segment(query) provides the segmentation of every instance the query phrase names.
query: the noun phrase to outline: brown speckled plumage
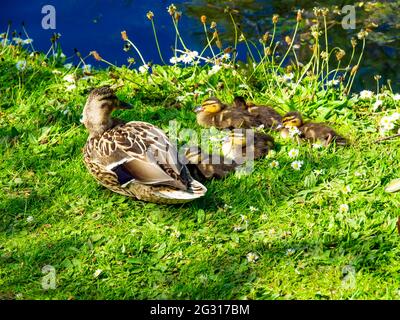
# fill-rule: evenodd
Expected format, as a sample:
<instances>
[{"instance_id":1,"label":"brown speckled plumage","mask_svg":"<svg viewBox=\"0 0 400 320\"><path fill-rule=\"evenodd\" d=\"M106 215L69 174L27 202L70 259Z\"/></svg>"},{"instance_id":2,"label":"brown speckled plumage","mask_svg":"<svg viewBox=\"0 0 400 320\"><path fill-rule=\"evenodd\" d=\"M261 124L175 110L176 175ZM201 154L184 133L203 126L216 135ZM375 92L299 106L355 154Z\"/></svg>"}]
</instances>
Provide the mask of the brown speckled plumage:
<instances>
[{"instance_id":1,"label":"brown speckled plumage","mask_svg":"<svg viewBox=\"0 0 400 320\"><path fill-rule=\"evenodd\" d=\"M100 184L117 193L142 200L158 203L181 203L193 200L204 195L207 190L204 186L192 178L186 167L179 161L176 148L170 142L166 135L158 128L148 123L136 121L125 123L119 120L110 119L110 115L113 109L118 108L118 103L107 86L93 91L90 95L84 110L83 122L89 131L89 137L84 148L84 161L89 171Z\"/></svg>"}]
</instances>

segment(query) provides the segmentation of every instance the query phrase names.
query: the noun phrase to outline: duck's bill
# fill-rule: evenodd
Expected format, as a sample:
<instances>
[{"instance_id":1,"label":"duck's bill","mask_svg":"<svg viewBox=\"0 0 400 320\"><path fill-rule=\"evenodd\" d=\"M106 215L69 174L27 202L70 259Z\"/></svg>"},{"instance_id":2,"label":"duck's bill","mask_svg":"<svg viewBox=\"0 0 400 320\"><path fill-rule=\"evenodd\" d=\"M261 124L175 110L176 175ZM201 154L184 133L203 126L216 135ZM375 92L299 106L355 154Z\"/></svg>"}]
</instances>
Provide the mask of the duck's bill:
<instances>
[{"instance_id":1,"label":"duck's bill","mask_svg":"<svg viewBox=\"0 0 400 320\"><path fill-rule=\"evenodd\" d=\"M204 110L203 106L198 106L194 109L194 113L195 111L196 113L200 112Z\"/></svg>"},{"instance_id":2,"label":"duck's bill","mask_svg":"<svg viewBox=\"0 0 400 320\"><path fill-rule=\"evenodd\" d=\"M121 101L119 101L118 108L121 109L131 109L133 106L131 104Z\"/></svg>"}]
</instances>

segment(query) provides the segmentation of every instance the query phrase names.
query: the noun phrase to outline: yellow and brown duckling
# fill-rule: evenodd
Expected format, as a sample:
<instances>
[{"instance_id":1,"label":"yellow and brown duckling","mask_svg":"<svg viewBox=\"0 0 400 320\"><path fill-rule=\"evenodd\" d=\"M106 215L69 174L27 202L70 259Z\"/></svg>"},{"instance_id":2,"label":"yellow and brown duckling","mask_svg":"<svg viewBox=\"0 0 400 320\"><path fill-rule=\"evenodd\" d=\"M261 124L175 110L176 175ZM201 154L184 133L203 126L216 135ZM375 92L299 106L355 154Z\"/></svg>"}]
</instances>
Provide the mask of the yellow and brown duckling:
<instances>
[{"instance_id":1,"label":"yellow and brown duckling","mask_svg":"<svg viewBox=\"0 0 400 320\"><path fill-rule=\"evenodd\" d=\"M195 109L198 124L204 127L213 127L221 129L230 128L228 129L241 128L254 128L259 126L262 124L259 119L253 117L246 111L238 110L234 108L231 108L227 105L222 103L219 99L215 97L211 97L203 101L202 105Z\"/></svg>"},{"instance_id":2,"label":"yellow and brown duckling","mask_svg":"<svg viewBox=\"0 0 400 320\"><path fill-rule=\"evenodd\" d=\"M232 159L239 164L241 164L248 160L254 160L259 158L268 154L268 152L274 148L274 139L270 135L258 132L254 132L254 130L248 129L243 129L239 130L233 130L230 134L225 140L222 145L222 152L225 157Z\"/></svg>"},{"instance_id":3,"label":"yellow and brown duckling","mask_svg":"<svg viewBox=\"0 0 400 320\"><path fill-rule=\"evenodd\" d=\"M181 203L190 201L203 196L207 190L202 184L192 178L186 166L179 161L176 148L171 143L163 131L149 123L133 121L127 123L111 117L112 111L116 109L128 109L129 105L119 100L112 89L108 86L93 89L88 98L83 113L82 122L90 133L84 149L84 161L89 171L100 184L117 193L142 200L158 203Z\"/></svg>"},{"instance_id":4,"label":"yellow and brown duckling","mask_svg":"<svg viewBox=\"0 0 400 320\"><path fill-rule=\"evenodd\" d=\"M244 110L248 112L252 116L256 118L263 124L265 128L270 129L277 129L282 120L282 117L276 110L269 106L260 105L256 105L251 102L247 102L244 98L240 96L235 96L233 105L239 110Z\"/></svg>"},{"instance_id":5,"label":"yellow and brown duckling","mask_svg":"<svg viewBox=\"0 0 400 320\"><path fill-rule=\"evenodd\" d=\"M339 135L330 127L324 123L320 123L304 122L302 117L299 112L288 112L282 119L282 126L281 133L282 137L286 138L290 136L291 130L298 130L294 133L301 139L305 139L313 143L321 143L326 146L335 141L336 145L341 145L343 146L348 144L347 140L343 137Z\"/></svg>"},{"instance_id":6,"label":"yellow and brown duckling","mask_svg":"<svg viewBox=\"0 0 400 320\"><path fill-rule=\"evenodd\" d=\"M185 157L188 163L186 165L189 170L191 174L195 179L202 180L215 178L219 179L223 178L230 173L235 170L238 165L232 160L220 155L211 154L211 155L203 151L197 146L191 146L185 150Z\"/></svg>"}]
</instances>

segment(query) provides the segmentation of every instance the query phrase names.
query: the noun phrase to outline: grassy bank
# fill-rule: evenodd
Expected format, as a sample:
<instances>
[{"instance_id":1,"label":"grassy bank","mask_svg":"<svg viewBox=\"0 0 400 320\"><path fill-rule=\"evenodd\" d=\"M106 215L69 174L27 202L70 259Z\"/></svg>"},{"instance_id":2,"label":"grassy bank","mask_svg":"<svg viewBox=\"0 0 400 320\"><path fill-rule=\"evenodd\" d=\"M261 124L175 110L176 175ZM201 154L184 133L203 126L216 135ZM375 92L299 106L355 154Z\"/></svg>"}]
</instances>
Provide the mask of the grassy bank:
<instances>
[{"instance_id":1,"label":"grassy bank","mask_svg":"<svg viewBox=\"0 0 400 320\"><path fill-rule=\"evenodd\" d=\"M203 66L154 66L143 73L124 67L89 71L84 62L77 68L65 68L63 58L31 54L21 46L0 46L0 155L0 299L165 299L400 299L400 239L395 226L399 214L400 194L386 194L383 189L390 180L399 176L400 157L399 139L373 143L380 136L379 127L382 119L400 108L398 97L388 89L378 88L379 94L365 92L360 95L347 95L345 84L337 88L327 85L311 74L300 78L303 69L289 70L265 60L255 65L241 63L238 69ZM242 95L257 103L270 103L283 112L295 108L316 121L328 121L352 142L350 147L321 149L285 140L274 134L277 144L276 152L256 162L252 175L238 177L233 174L223 180L206 182L208 192L204 198L184 205L157 205L133 200L113 193L98 185L83 166L81 150L88 136L79 119L90 88L106 84L122 84L117 96L134 105L133 110L118 113L123 119L148 121L168 131L169 120L176 120L181 128L198 128L192 108L212 93L229 103L235 94ZM56 271L56 289L42 289L42 268L48 264ZM304 161L299 171L290 166L294 160ZM299 149L296 160L287 155L291 149ZM182 143L189 139L181 136Z\"/></svg>"}]
</instances>

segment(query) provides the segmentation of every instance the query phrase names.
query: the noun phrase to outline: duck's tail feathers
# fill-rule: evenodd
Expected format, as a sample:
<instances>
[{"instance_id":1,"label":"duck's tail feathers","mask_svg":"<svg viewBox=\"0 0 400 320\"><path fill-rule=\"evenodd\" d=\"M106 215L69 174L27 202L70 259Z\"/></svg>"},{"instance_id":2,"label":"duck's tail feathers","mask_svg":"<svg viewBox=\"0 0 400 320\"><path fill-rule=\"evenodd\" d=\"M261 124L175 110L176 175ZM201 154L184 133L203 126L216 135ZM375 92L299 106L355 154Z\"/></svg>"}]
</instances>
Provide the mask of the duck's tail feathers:
<instances>
[{"instance_id":1,"label":"duck's tail feathers","mask_svg":"<svg viewBox=\"0 0 400 320\"><path fill-rule=\"evenodd\" d=\"M207 191L207 188L199 182L193 179L194 180L191 180L187 190L180 190L170 189L170 188L157 191L157 195L165 199L170 199L178 203L182 202L187 202L201 197L204 196Z\"/></svg>"},{"instance_id":2,"label":"duck's tail feathers","mask_svg":"<svg viewBox=\"0 0 400 320\"><path fill-rule=\"evenodd\" d=\"M385 191L388 192L392 193L395 192L400 191L400 179L394 179L385 187Z\"/></svg>"}]
</instances>

